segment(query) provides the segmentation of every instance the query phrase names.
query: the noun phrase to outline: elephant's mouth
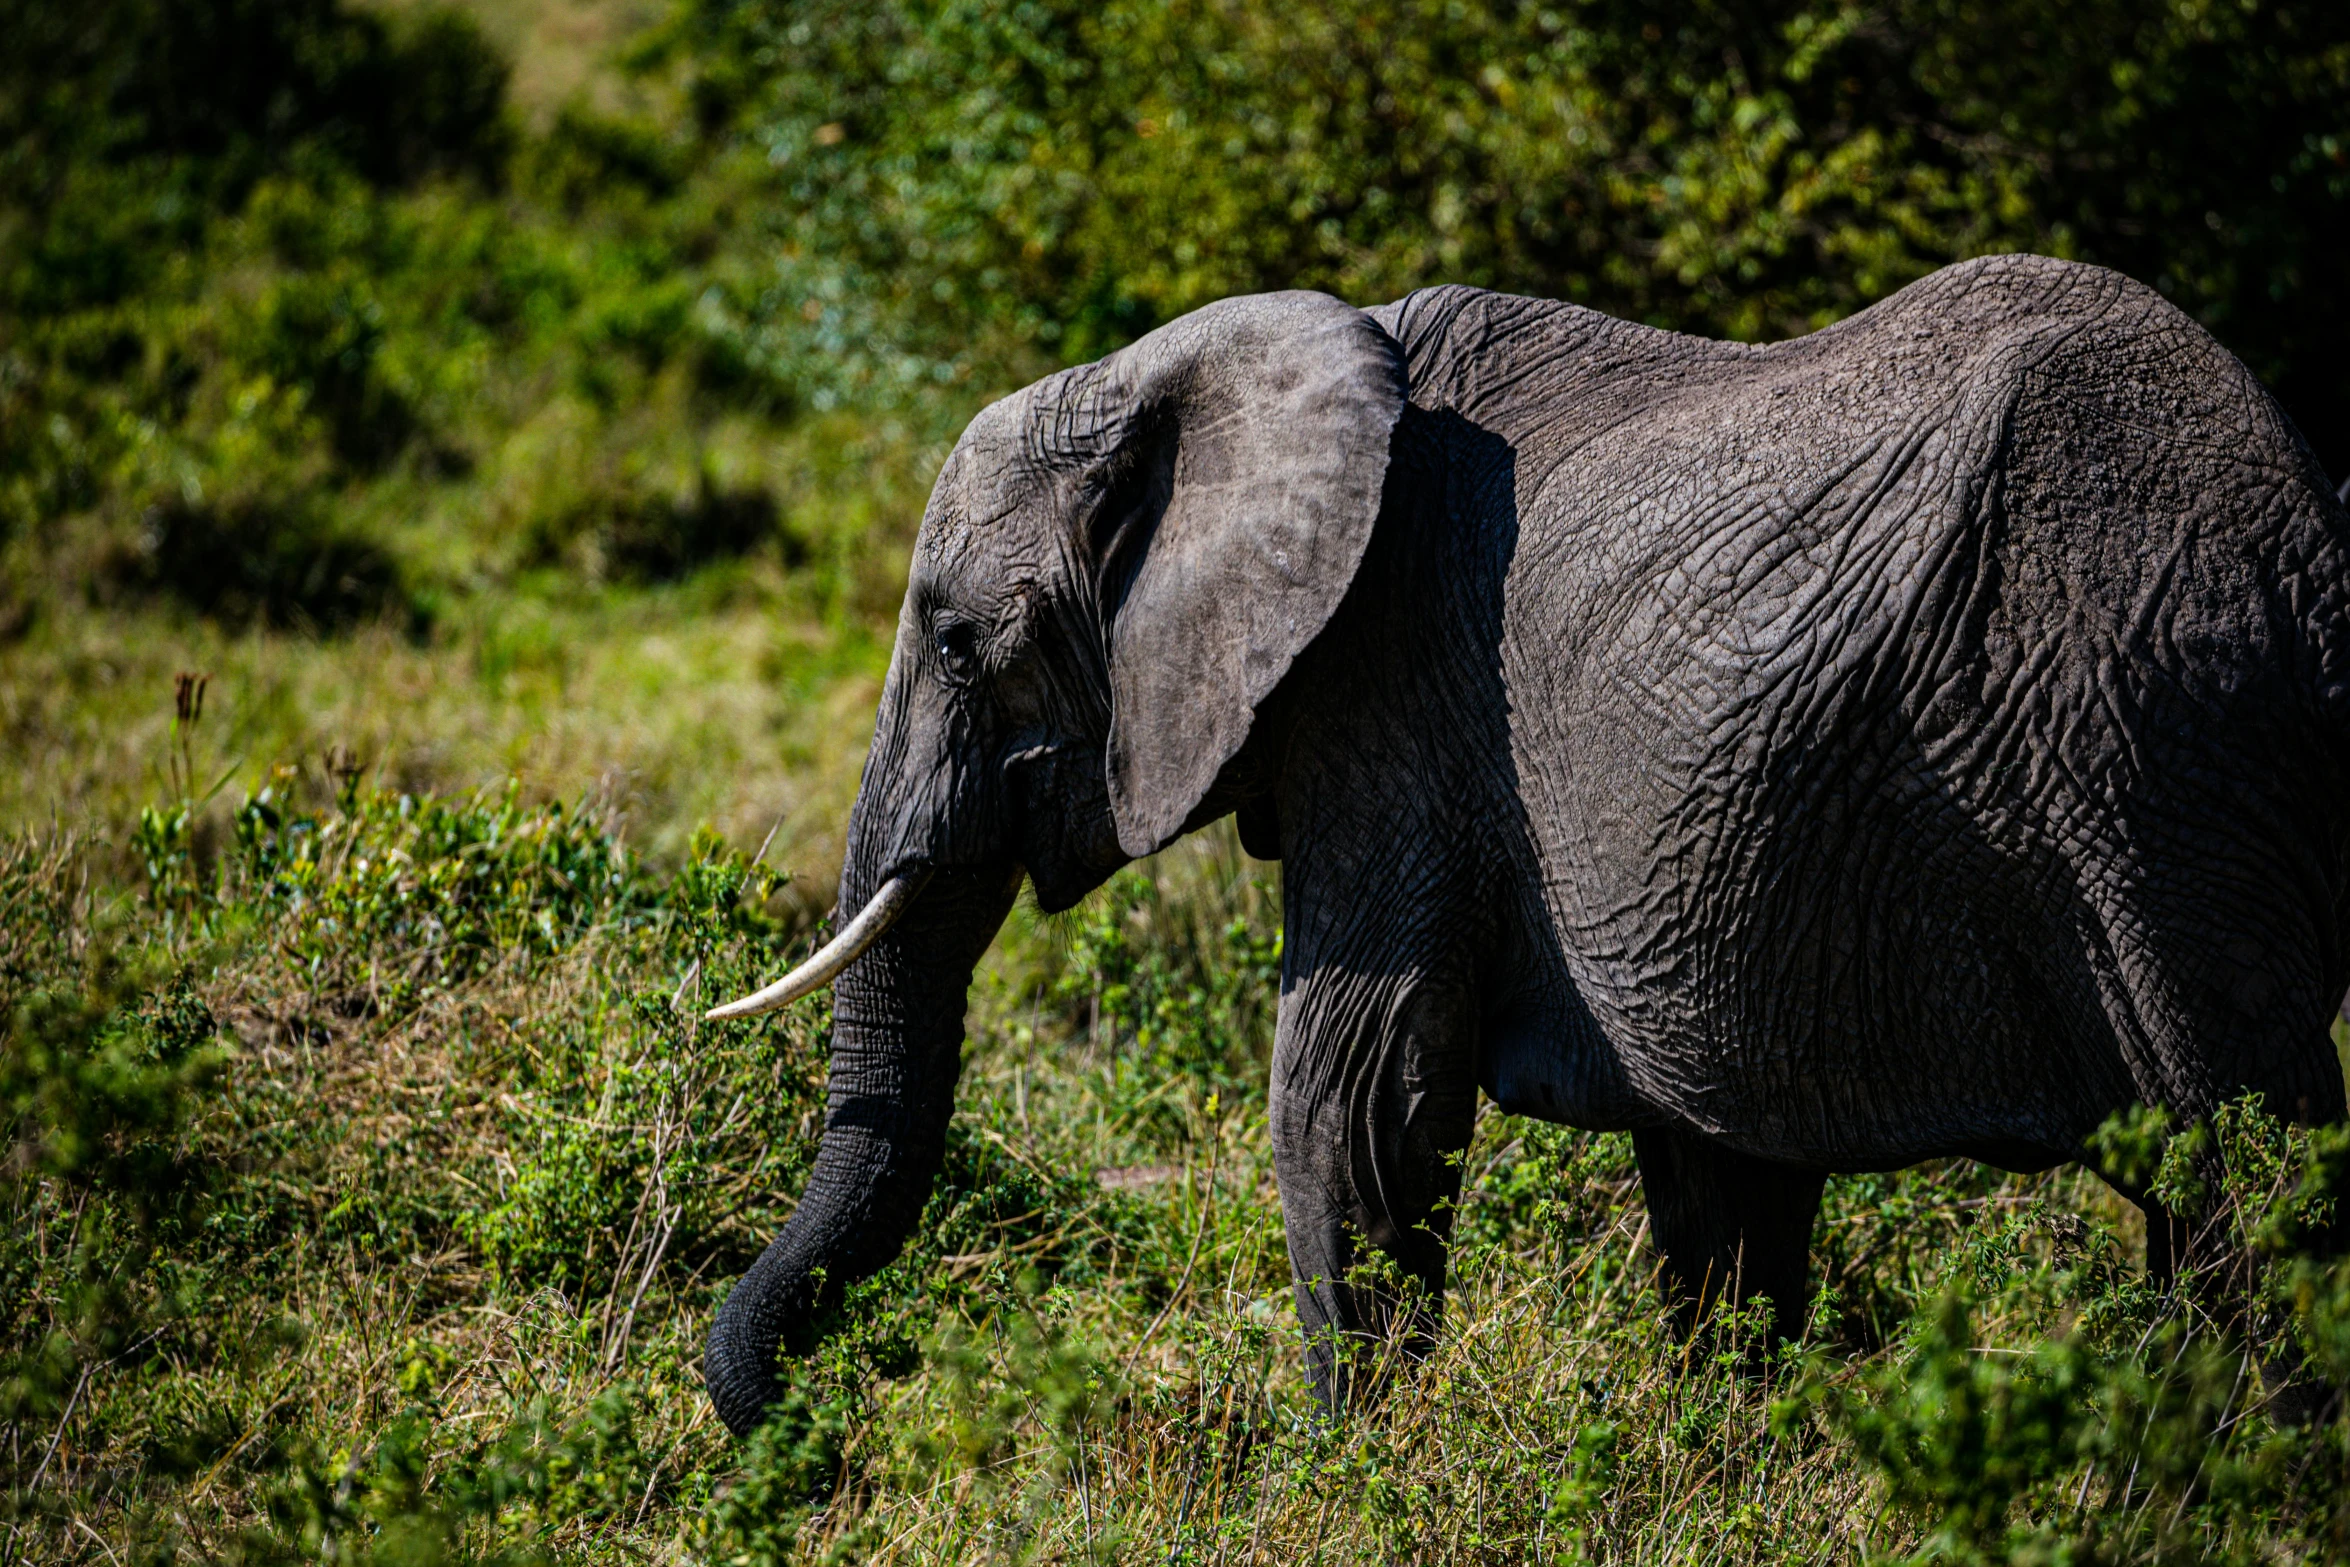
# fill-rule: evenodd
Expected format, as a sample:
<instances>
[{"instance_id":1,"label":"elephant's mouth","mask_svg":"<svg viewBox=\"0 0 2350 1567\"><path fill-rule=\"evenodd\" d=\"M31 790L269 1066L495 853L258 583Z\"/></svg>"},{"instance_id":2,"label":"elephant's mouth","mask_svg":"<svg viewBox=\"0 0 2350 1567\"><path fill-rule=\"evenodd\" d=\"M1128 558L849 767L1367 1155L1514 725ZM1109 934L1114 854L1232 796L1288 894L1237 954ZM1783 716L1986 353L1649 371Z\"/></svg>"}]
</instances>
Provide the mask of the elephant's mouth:
<instances>
[{"instance_id":1,"label":"elephant's mouth","mask_svg":"<svg viewBox=\"0 0 2350 1567\"><path fill-rule=\"evenodd\" d=\"M1052 914L1073 906L1127 859L1119 847L1106 782L1102 747L1080 740L1060 740L1024 748L1008 756L1003 763L1004 797L1011 809L1010 834L1016 856L1034 888L1040 909Z\"/></svg>"}]
</instances>

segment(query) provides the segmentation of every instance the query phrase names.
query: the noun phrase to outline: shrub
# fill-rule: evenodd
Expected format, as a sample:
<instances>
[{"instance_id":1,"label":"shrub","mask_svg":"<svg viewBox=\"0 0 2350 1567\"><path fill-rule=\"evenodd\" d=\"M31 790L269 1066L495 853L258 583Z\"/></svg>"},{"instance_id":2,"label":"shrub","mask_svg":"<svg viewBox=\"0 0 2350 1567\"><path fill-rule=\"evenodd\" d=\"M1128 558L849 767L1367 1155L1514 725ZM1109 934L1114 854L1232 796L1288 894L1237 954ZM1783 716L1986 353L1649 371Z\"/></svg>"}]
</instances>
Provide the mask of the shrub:
<instances>
[{"instance_id":1,"label":"shrub","mask_svg":"<svg viewBox=\"0 0 2350 1567\"><path fill-rule=\"evenodd\" d=\"M416 429L417 417L407 398L387 378L381 361L385 329L382 309L363 282L345 274L297 273L274 284L262 299L250 353L258 368L281 383L304 387L309 408L325 422L337 458L360 469L379 465L402 450Z\"/></svg>"},{"instance_id":2,"label":"shrub","mask_svg":"<svg viewBox=\"0 0 2350 1567\"><path fill-rule=\"evenodd\" d=\"M1227 293L1310 286L1367 304L1444 281L1571 299L1659 325L1750 339L1799 333L1849 313L1946 261L2022 247L2106 262L2165 290L2272 381L2337 470L2350 464L2350 327L2328 325L2350 247L2350 13L2303 4L2170 7L2141 0L1903 0L1835 9L1800 3L1360 4L868 5L837 0L695 0L682 33L702 42L701 103L754 127L772 153L789 228L782 263L753 323L770 353L833 397L918 399L927 385L995 374L1010 344L1065 361L1091 357L1157 322Z\"/></svg>"},{"instance_id":3,"label":"shrub","mask_svg":"<svg viewBox=\"0 0 2350 1567\"><path fill-rule=\"evenodd\" d=\"M1887 1499L1927 1530L1925 1556L1964 1561L2271 1561L2288 1540L2320 1556L2340 1547L2350 1516L2338 1499L2350 1474L2350 1387L2324 1348L2350 1289L2350 1258L2295 1253L2295 1244L2327 1237L2309 1221L2330 1216L2344 1134L2286 1128L2252 1099L2224 1106L2211 1118L2167 1139L2163 1201L2198 1220L2199 1249L2181 1290L2166 1300L2096 1262L2096 1249L2014 1245L2053 1216L2026 1214L1975 1244L1974 1278L1958 1277L1910 1331L1903 1355L1830 1400L1838 1422L1885 1478ZM1998 1290L2055 1307L2072 1320L2029 1349L1998 1355L1983 1352L1976 1290ZM2148 1121L2110 1124L2098 1141L2110 1150L2138 1140Z\"/></svg>"},{"instance_id":4,"label":"shrub","mask_svg":"<svg viewBox=\"0 0 2350 1567\"><path fill-rule=\"evenodd\" d=\"M113 572L117 583L147 594L167 597L231 626L262 625L332 631L387 618L416 629L423 624L423 607L410 591L399 561L375 540L330 522L316 496L294 496L275 503L259 498L234 498L215 503L174 498L157 503L145 516L137 550L122 557Z\"/></svg>"},{"instance_id":5,"label":"shrub","mask_svg":"<svg viewBox=\"0 0 2350 1567\"><path fill-rule=\"evenodd\" d=\"M1215 926L1168 895L1155 878L1131 868L1113 876L1105 891L1070 920L1058 973L1049 980L1051 997L1073 1030L1111 1061L1126 1060L1138 1076L1154 1079L1173 1073L1206 1092L1251 1093L1266 1056L1280 976L1281 938L1238 913Z\"/></svg>"},{"instance_id":6,"label":"shrub","mask_svg":"<svg viewBox=\"0 0 2350 1567\"><path fill-rule=\"evenodd\" d=\"M15 165L14 189L29 200L47 194L40 182L83 160L204 160L192 168L233 181L323 150L377 183L417 178L438 168L492 171L508 145L503 102L508 68L468 17L441 7L397 20L328 0L109 0L83 5L30 0L13 13L12 47L0 83L0 133Z\"/></svg>"},{"instance_id":7,"label":"shrub","mask_svg":"<svg viewBox=\"0 0 2350 1567\"><path fill-rule=\"evenodd\" d=\"M786 559L795 563L805 555L780 528L775 500L763 487L724 488L704 472L695 488L683 497L632 486L586 495L553 515L535 519L524 559L537 564L566 564L591 581L650 582L673 580L713 561L739 557L772 542L786 545Z\"/></svg>"},{"instance_id":8,"label":"shrub","mask_svg":"<svg viewBox=\"0 0 2350 1567\"><path fill-rule=\"evenodd\" d=\"M524 806L513 787L453 801L364 788L348 778L338 811L300 809L266 786L234 816L236 854L225 892L279 918L281 947L320 985L359 984L396 998L431 980L446 985L508 955L546 956L574 944L598 923L640 916L652 896L637 867L606 824L580 808Z\"/></svg>"},{"instance_id":9,"label":"shrub","mask_svg":"<svg viewBox=\"0 0 2350 1567\"><path fill-rule=\"evenodd\" d=\"M52 971L49 985L22 989L19 975L0 990L9 1017L0 1040L0 1210L11 1242L0 1258L0 1301L13 1328L0 1344L0 1420L13 1430L57 1426L72 1415L96 1365L136 1353L189 1311L157 1264L158 1252L195 1234L216 1172L190 1149L186 1133L219 1084L226 1055L215 1046L216 1022L183 974L150 989L108 955L100 955L80 985ZM54 1461L56 1440L41 1454L12 1443L7 1470L11 1495ZM0 866L0 883L20 892L39 868L21 852Z\"/></svg>"}]
</instances>

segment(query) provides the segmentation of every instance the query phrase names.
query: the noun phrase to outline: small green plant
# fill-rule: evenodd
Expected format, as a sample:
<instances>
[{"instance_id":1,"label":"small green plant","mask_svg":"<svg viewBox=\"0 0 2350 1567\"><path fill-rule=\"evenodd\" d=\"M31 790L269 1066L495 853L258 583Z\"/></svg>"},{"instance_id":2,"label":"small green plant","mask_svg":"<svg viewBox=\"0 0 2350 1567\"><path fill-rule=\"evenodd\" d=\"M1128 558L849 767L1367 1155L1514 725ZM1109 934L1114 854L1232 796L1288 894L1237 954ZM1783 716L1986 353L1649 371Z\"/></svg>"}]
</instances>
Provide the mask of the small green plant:
<instances>
[{"instance_id":1,"label":"small green plant","mask_svg":"<svg viewBox=\"0 0 2350 1567\"><path fill-rule=\"evenodd\" d=\"M1592 1422L1577 1432L1568 1468L1551 1495L1548 1521L1562 1532L1567 1560L1584 1560L1587 1539L1584 1521L1602 1508L1615 1477L1620 1432L1608 1422Z\"/></svg>"},{"instance_id":2,"label":"small green plant","mask_svg":"<svg viewBox=\"0 0 2350 1567\"><path fill-rule=\"evenodd\" d=\"M272 784L255 793L234 815L235 875L244 897L283 920L281 941L319 984L365 989L373 998L410 999L426 983L459 980L502 953L550 955L579 941L596 924L646 917L649 890L608 828L577 807L524 807L512 787L457 802L347 786L338 811L295 808Z\"/></svg>"},{"instance_id":3,"label":"small green plant","mask_svg":"<svg viewBox=\"0 0 2350 1567\"><path fill-rule=\"evenodd\" d=\"M1150 875L1131 869L1119 873L1096 899L1071 919L1064 948L1044 990L1069 1029L1128 1092L1135 1128L1163 1151L1182 1147L1197 1134L1197 1107L1213 1096L1221 1102L1261 1095L1280 977L1281 935L1241 912L1213 924L1177 904Z\"/></svg>"},{"instance_id":4,"label":"small green plant","mask_svg":"<svg viewBox=\"0 0 2350 1567\"><path fill-rule=\"evenodd\" d=\"M2296 1246L2327 1237L2340 1134L2290 1127L2267 1115L2253 1096L2174 1133L2167 1117L2141 1111L2114 1118L2092 1142L2102 1157L2197 1225L2195 1252L2173 1295L2162 1299L2076 1249L2025 1244L2052 1217L2019 1213L1912 1331L1902 1357L1832 1404L1861 1454L1884 1475L1889 1502L1927 1527L1924 1555L1966 1562L2259 1560L2286 1536L2322 1551L2342 1525L2329 1489L2350 1444L2338 1364L2302 1346L2326 1341L2350 1264ZM2027 1349L1986 1353L1975 1292L1990 1287L2071 1317Z\"/></svg>"}]
</instances>

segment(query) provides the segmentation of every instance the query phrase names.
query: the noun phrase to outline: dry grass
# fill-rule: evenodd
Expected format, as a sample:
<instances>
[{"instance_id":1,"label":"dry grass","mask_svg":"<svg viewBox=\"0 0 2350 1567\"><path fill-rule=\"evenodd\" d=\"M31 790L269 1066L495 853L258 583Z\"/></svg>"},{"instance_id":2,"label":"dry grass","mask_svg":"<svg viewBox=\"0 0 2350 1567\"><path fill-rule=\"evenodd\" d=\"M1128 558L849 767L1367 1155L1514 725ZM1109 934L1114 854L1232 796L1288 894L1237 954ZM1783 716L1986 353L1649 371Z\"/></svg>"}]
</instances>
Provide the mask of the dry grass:
<instances>
[{"instance_id":1,"label":"dry grass","mask_svg":"<svg viewBox=\"0 0 2350 1567\"><path fill-rule=\"evenodd\" d=\"M775 831L770 862L795 870L816 912L827 906L886 649L859 625L828 627L795 608L782 584L750 568L730 582L659 594L475 603L424 643L381 626L335 641L100 610L55 612L0 655L0 731L8 734L12 764L0 778L0 821L14 828L124 821L167 790L176 674L196 670L210 679L194 758L216 822L275 766L296 766L316 779L349 767L406 792L459 792L516 778L533 799L594 798L613 808L641 848L675 858L696 826L708 824L747 850Z\"/></svg>"}]
</instances>

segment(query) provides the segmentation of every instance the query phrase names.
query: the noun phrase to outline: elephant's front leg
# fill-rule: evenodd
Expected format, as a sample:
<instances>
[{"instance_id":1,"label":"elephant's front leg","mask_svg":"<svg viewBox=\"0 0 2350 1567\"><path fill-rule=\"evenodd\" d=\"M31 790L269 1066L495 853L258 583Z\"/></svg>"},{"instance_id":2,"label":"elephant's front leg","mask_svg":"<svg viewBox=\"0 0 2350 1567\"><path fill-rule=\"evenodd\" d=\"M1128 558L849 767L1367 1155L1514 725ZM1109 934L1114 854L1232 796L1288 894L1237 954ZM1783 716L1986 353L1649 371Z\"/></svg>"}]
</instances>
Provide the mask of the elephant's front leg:
<instances>
[{"instance_id":1,"label":"elephant's front leg","mask_svg":"<svg viewBox=\"0 0 2350 1567\"><path fill-rule=\"evenodd\" d=\"M1311 1381L1318 1398L1334 1413L1369 1393L1385 1355L1424 1349L1440 1309L1453 1204L1475 1115L1474 1024L1465 985L1450 977L1419 972L1365 974L1335 967L1293 978L1277 1028L1271 1111L1276 1168Z\"/></svg>"}]
</instances>

